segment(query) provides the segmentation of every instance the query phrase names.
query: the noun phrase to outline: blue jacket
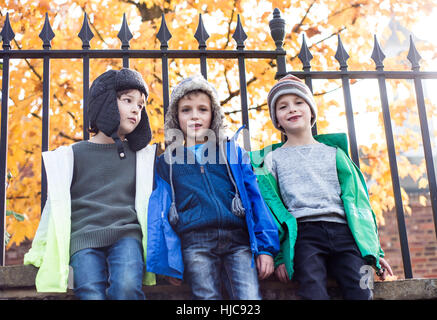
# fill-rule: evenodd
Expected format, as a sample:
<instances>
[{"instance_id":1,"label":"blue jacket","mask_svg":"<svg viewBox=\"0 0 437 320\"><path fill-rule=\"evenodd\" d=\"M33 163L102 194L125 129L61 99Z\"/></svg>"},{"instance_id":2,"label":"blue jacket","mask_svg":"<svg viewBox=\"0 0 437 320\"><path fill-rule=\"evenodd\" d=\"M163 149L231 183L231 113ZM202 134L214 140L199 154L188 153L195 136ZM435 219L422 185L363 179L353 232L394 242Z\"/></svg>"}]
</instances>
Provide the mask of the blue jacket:
<instances>
[{"instance_id":1,"label":"blue jacket","mask_svg":"<svg viewBox=\"0 0 437 320\"><path fill-rule=\"evenodd\" d=\"M240 128L234 136L227 143L227 159L244 207L246 212L245 219L250 240L250 246L253 256L268 252L274 256L279 252L279 239L277 227L269 210L262 197L247 153L238 146L236 142ZM171 202L171 186L159 176L155 170L155 188L150 198L148 212L148 228L147 257L146 268L148 272L169 276L181 279L183 278L183 264L180 239L168 222L168 214Z\"/></svg>"}]
</instances>

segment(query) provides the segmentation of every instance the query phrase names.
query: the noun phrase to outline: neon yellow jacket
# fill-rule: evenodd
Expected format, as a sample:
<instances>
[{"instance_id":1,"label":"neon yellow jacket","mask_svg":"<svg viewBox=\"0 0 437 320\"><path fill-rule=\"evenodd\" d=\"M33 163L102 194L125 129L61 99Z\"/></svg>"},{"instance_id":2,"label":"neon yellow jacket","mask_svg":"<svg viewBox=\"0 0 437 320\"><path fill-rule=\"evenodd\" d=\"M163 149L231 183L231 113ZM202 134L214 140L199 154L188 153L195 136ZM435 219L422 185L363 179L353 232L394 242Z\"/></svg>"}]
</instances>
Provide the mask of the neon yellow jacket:
<instances>
[{"instance_id":1,"label":"neon yellow jacket","mask_svg":"<svg viewBox=\"0 0 437 320\"><path fill-rule=\"evenodd\" d=\"M55 150L42 153L47 177L47 200L44 207L39 225L30 250L24 255L24 264L31 264L39 268L36 278L36 288L38 292L66 292L71 286L72 277L69 273L71 218L71 204L70 189L73 173L73 151L71 146L62 146ZM147 211L149 199L153 188L153 177L156 149L156 145L150 145L136 152L136 187L135 208L143 236L142 241L145 261L147 250ZM155 277L153 273L146 272L143 280L144 284L151 285L155 284Z\"/></svg>"}]
</instances>

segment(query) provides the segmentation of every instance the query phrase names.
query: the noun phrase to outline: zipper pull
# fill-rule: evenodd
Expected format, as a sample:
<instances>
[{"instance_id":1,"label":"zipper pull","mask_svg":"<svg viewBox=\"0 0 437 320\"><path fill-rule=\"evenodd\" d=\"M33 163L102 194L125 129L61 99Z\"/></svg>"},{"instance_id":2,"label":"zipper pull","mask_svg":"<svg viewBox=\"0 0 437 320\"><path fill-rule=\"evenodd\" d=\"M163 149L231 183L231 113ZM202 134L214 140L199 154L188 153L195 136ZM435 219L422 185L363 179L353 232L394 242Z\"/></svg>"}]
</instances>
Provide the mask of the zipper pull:
<instances>
[{"instance_id":1,"label":"zipper pull","mask_svg":"<svg viewBox=\"0 0 437 320\"><path fill-rule=\"evenodd\" d=\"M204 174L204 166L202 165L201 164L200 169L201 173Z\"/></svg>"}]
</instances>

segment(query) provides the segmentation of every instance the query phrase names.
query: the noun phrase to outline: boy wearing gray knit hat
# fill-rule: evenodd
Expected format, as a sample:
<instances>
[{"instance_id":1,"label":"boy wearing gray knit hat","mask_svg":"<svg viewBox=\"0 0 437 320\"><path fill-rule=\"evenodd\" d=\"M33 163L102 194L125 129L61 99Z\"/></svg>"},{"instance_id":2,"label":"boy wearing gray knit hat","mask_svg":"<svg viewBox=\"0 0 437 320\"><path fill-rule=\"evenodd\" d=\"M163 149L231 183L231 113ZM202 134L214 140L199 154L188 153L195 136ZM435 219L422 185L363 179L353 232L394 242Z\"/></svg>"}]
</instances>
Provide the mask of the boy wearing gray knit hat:
<instances>
[{"instance_id":1,"label":"boy wearing gray knit hat","mask_svg":"<svg viewBox=\"0 0 437 320\"><path fill-rule=\"evenodd\" d=\"M334 134L313 136L311 128L315 124L317 116L317 107L310 89L297 77L288 75L278 81L269 92L267 100L273 125L287 137L286 142L272 145L251 153L252 162L256 170L261 191L278 223L281 237L281 252L275 261L275 273L279 280L285 283L293 277L299 284L298 295L304 299L329 299L326 284L328 275L336 279L342 291L343 299L371 299L372 293L369 287L362 282L362 274L368 264L375 268L382 279L392 274L390 266L383 258L384 254L380 246L374 214L370 206L367 190L362 173L352 162L348 155L346 134Z\"/></svg>"},{"instance_id":2,"label":"boy wearing gray knit hat","mask_svg":"<svg viewBox=\"0 0 437 320\"><path fill-rule=\"evenodd\" d=\"M183 256L184 276L190 287L194 299L222 299L222 285L225 284L230 299L261 299L258 279L264 279L273 272L273 258L279 248L277 229L259 192L256 180L246 154L236 143L236 136L228 140L222 133L224 119L217 93L212 85L200 74L183 80L174 88L166 115L165 126L167 143L171 143L157 161L157 173L168 185L171 201L168 210L168 220L181 242L181 252L169 252L172 260L179 256ZM162 267L147 265L148 269L156 273L167 275ZM167 278L174 285L180 284L181 279ZM179 138L173 141L174 136L179 133ZM154 261L154 257L149 257L150 261ZM161 248L164 244L155 246Z\"/></svg>"}]
</instances>

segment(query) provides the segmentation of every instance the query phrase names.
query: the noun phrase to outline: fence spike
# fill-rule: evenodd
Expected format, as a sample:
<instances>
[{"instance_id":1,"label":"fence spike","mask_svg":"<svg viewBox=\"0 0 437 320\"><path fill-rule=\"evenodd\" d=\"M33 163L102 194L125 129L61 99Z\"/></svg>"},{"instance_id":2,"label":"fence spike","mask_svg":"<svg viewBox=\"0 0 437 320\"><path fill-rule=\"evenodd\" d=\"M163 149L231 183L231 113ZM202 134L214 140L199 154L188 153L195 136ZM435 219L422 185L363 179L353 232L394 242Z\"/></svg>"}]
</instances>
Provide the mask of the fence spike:
<instances>
[{"instance_id":1,"label":"fence spike","mask_svg":"<svg viewBox=\"0 0 437 320\"><path fill-rule=\"evenodd\" d=\"M164 12L162 15L161 25L159 30L157 34L157 37L161 43L161 49L165 49L168 48L168 42L172 37L172 36L166 24Z\"/></svg>"},{"instance_id":2,"label":"fence spike","mask_svg":"<svg viewBox=\"0 0 437 320\"><path fill-rule=\"evenodd\" d=\"M129 42L133 37L133 36L129 28L126 17L126 16L125 12L123 15L123 19L121 28L117 36L121 40L122 44L122 49L129 49L130 45L129 46Z\"/></svg>"},{"instance_id":3,"label":"fence spike","mask_svg":"<svg viewBox=\"0 0 437 320\"><path fill-rule=\"evenodd\" d=\"M46 13L45 18L45 20L43 28L39 36L42 39L43 43L43 48L46 49L50 49L51 47L51 41L55 36L55 35L51 27L48 16L48 13Z\"/></svg>"},{"instance_id":4,"label":"fence spike","mask_svg":"<svg viewBox=\"0 0 437 320\"><path fill-rule=\"evenodd\" d=\"M244 46L244 42L247 38L247 35L244 30L241 22L240 16L238 13L237 18L237 24L236 29L232 37L234 38L234 39L237 43L237 49L244 49L245 45Z\"/></svg>"},{"instance_id":5,"label":"fence spike","mask_svg":"<svg viewBox=\"0 0 437 320\"><path fill-rule=\"evenodd\" d=\"M15 35L15 34L12 29L9 18L9 13L7 13L6 16L5 22L1 32L0 33L3 43L3 49L6 50L10 49L11 48L10 43L10 41L14 39Z\"/></svg>"},{"instance_id":6,"label":"fence spike","mask_svg":"<svg viewBox=\"0 0 437 320\"><path fill-rule=\"evenodd\" d=\"M337 51L335 55L336 60L340 63L340 70L347 69L347 62L346 62L349 58L349 56L344 47L342 43L340 35L338 33L338 44Z\"/></svg>"},{"instance_id":7,"label":"fence spike","mask_svg":"<svg viewBox=\"0 0 437 320\"><path fill-rule=\"evenodd\" d=\"M206 49L206 42L207 40L210 36L204 26L201 13L200 15L199 13L199 21L198 26L196 32L194 36L197 41L198 41L199 45L199 49Z\"/></svg>"},{"instance_id":8,"label":"fence spike","mask_svg":"<svg viewBox=\"0 0 437 320\"><path fill-rule=\"evenodd\" d=\"M313 56L309 50L307 45L306 42L305 36L303 33L302 40L302 46L299 54L298 57L301 61L303 65L303 68L304 70L312 68L311 67L310 62L313 58Z\"/></svg>"},{"instance_id":9,"label":"fence spike","mask_svg":"<svg viewBox=\"0 0 437 320\"><path fill-rule=\"evenodd\" d=\"M386 57L381 48L378 42L376 35L374 35L374 46L373 51L371 57L374 60L376 67L377 70L383 70L384 68L383 61L385 58Z\"/></svg>"},{"instance_id":10,"label":"fence spike","mask_svg":"<svg viewBox=\"0 0 437 320\"><path fill-rule=\"evenodd\" d=\"M82 41L82 48L85 49L89 49L90 47L90 41L94 36L94 35L90 28L88 21L88 17L86 12L85 11L84 17L83 24L78 36Z\"/></svg>"},{"instance_id":11,"label":"fence spike","mask_svg":"<svg viewBox=\"0 0 437 320\"><path fill-rule=\"evenodd\" d=\"M285 35L285 20L281 18L281 13L279 9L275 8L273 12L273 19L269 22L270 32L273 39L275 43L277 51L278 50L283 50L282 48Z\"/></svg>"},{"instance_id":12,"label":"fence spike","mask_svg":"<svg viewBox=\"0 0 437 320\"><path fill-rule=\"evenodd\" d=\"M414 43L412 35L410 35L410 44L409 51L407 57L410 62L411 62L412 66L412 70L417 71L420 69L420 65L419 62L422 58L416 48Z\"/></svg>"}]
</instances>

